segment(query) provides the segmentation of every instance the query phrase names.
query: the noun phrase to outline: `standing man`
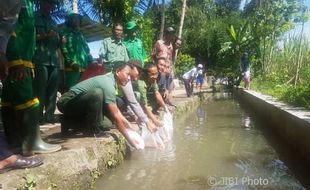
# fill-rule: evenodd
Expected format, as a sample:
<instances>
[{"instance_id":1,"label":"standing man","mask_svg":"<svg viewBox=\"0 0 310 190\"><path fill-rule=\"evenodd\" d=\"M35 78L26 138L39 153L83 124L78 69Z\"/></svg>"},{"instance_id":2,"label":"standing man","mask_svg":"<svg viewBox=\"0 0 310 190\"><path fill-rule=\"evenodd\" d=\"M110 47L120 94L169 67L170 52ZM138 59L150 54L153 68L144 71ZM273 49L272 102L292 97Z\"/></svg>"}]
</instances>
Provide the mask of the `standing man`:
<instances>
[{"instance_id":1,"label":"standing man","mask_svg":"<svg viewBox=\"0 0 310 190\"><path fill-rule=\"evenodd\" d=\"M250 80L250 63L249 56L247 52L244 52L241 59L241 63L240 68L244 82L244 88L247 90L249 90Z\"/></svg>"},{"instance_id":2,"label":"standing man","mask_svg":"<svg viewBox=\"0 0 310 190\"><path fill-rule=\"evenodd\" d=\"M175 64L176 60L175 61L177 52L181 47L182 43L182 39L178 37L176 37L173 45L173 66Z\"/></svg>"},{"instance_id":3,"label":"standing man","mask_svg":"<svg viewBox=\"0 0 310 190\"><path fill-rule=\"evenodd\" d=\"M6 56L8 61L9 70L9 74L3 85L2 102L2 110L3 124L8 142L12 146L22 150L23 154L46 153L54 152L60 150L61 146L46 143L41 139L39 125L38 126L39 118L39 100L34 95L32 86L33 72L34 65L33 67L32 60L35 47L35 33L33 7L33 0L22 0L22 6L15 29L8 43Z\"/></svg>"},{"instance_id":4,"label":"standing man","mask_svg":"<svg viewBox=\"0 0 310 190\"><path fill-rule=\"evenodd\" d=\"M68 15L66 23L66 27L62 34L62 52L64 57L65 71L65 80L67 91L71 87L78 83L82 74L85 70L87 68L88 64L92 62L92 58L89 47L83 35L79 30L82 22L82 17L78 14L70 12Z\"/></svg>"},{"instance_id":5,"label":"standing man","mask_svg":"<svg viewBox=\"0 0 310 190\"><path fill-rule=\"evenodd\" d=\"M59 42L60 42L56 23L51 19L50 13L53 9L56 4L56 0L40 0L40 7L39 11L35 15L36 39L36 50L34 56L33 61L35 65L35 70L34 89L35 93L38 97L40 102L40 115L41 113L40 123L55 123L55 118L54 114L56 106L56 100L58 88L59 78L59 58L58 49L60 45ZM45 114L43 117L43 110L45 107Z\"/></svg>"},{"instance_id":6,"label":"standing man","mask_svg":"<svg viewBox=\"0 0 310 190\"><path fill-rule=\"evenodd\" d=\"M135 22L133 21L129 21L131 22L126 23L125 27L125 31L127 35L125 39L124 38L124 43L127 49L128 55L130 60L139 60L141 63L143 67L144 65L144 61L146 57L145 51L143 46L143 42L136 36L137 34L137 26Z\"/></svg>"},{"instance_id":7,"label":"standing man","mask_svg":"<svg viewBox=\"0 0 310 190\"><path fill-rule=\"evenodd\" d=\"M103 61L105 66L106 72L111 72L113 68L113 62L120 61L127 62L129 59L126 47L123 42L122 40L123 34L123 28L122 24L116 22L113 26L113 32L112 30L113 36L111 37L105 38L102 43L102 47L100 49L99 54L102 59L103 57Z\"/></svg>"},{"instance_id":8,"label":"standing man","mask_svg":"<svg viewBox=\"0 0 310 190\"><path fill-rule=\"evenodd\" d=\"M6 53L6 49L10 34L12 32L15 22L16 24L17 19L21 6L20 0L6 0L2 2L0 9L1 14L0 17L0 75L0 79L4 79L7 74L7 66ZM16 155L14 155L10 148L5 140L4 136L0 133L0 174L11 170L16 169L29 168L38 166L42 164L42 159L35 157L28 158Z\"/></svg>"},{"instance_id":9,"label":"standing man","mask_svg":"<svg viewBox=\"0 0 310 190\"><path fill-rule=\"evenodd\" d=\"M156 42L152 51L152 57L154 62L156 63L158 59L163 58L171 64L169 65L172 65L173 47L172 43L174 42L175 36L175 31L173 27L167 27L164 32L163 40L159 40Z\"/></svg>"}]
</instances>

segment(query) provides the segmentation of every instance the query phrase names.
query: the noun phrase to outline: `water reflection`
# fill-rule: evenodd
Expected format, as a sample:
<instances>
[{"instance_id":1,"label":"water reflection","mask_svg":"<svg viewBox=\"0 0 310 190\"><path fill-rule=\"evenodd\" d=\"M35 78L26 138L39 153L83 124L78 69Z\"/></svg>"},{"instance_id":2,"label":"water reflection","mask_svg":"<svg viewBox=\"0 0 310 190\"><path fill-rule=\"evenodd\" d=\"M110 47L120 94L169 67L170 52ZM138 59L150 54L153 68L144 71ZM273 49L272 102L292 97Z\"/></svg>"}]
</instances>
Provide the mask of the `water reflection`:
<instances>
[{"instance_id":1,"label":"water reflection","mask_svg":"<svg viewBox=\"0 0 310 190\"><path fill-rule=\"evenodd\" d=\"M251 126L251 118L249 114L250 113L244 112L242 118L242 128L243 126L245 130L250 130Z\"/></svg>"},{"instance_id":2,"label":"water reflection","mask_svg":"<svg viewBox=\"0 0 310 190\"><path fill-rule=\"evenodd\" d=\"M142 154L141 156L146 160L152 162L169 161L174 161L175 159L175 153L176 147L173 143L172 141L165 143L165 148L163 149L145 149Z\"/></svg>"},{"instance_id":3,"label":"water reflection","mask_svg":"<svg viewBox=\"0 0 310 190\"><path fill-rule=\"evenodd\" d=\"M165 149L161 150L155 149L146 149L142 151L136 151L132 153L132 157L117 168L109 173L97 183L97 190L103 189L156 190L160 189L169 190L195 190L220 189L304 189L281 160L275 151L268 143L256 123L252 119L251 115L245 112L238 106L237 102L225 99L229 94L217 96L217 101L211 101L206 104L202 103L191 113L186 113L182 117L175 120L173 141L167 144ZM268 185L261 186L244 183L243 178L258 179L261 178L268 180ZM231 177L234 179L233 183L221 184L220 180L226 177ZM215 177L218 182L216 185L208 183L209 177Z\"/></svg>"},{"instance_id":4,"label":"water reflection","mask_svg":"<svg viewBox=\"0 0 310 190\"><path fill-rule=\"evenodd\" d=\"M197 107L196 114L198 121L198 122L201 126L205 121L206 117L206 113L204 107L203 108L202 104L201 104Z\"/></svg>"}]
</instances>

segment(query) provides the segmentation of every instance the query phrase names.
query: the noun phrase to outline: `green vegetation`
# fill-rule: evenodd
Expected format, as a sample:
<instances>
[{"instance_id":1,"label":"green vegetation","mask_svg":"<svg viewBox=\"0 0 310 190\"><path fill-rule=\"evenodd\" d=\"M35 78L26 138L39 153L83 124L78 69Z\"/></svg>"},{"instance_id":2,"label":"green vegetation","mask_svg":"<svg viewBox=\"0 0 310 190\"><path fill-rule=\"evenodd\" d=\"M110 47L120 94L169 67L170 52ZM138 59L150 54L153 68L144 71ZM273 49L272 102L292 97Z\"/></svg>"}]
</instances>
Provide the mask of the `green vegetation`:
<instances>
[{"instance_id":1,"label":"green vegetation","mask_svg":"<svg viewBox=\"0 0 310 190\"><path fill-rule=\"evenodd\" d=\"M25 182L23 186L18 189L22 190L33 190L31 189L35 188L36 184L36 177L33 175L30 174L22 178L26 181Z\"/></svg>"},{"instance_id":2,"label":"green vegetation","mask_svg":"<svg viewBox=\"0 0 310 190\"><path fill-rule=\"evenodd\" d=\"M238 76L241 55L245 51L249 53L251 61L251 71L253 82L252 87L263 92L276 96L280 99L296 105L301 105L309 107L308 94L310 88L307 82L310 76L309 59L309 42L300 35L288 37L284 35L297 24L301 26L303 31L304 24L308 19L308 10L303 0L274 0L270 1L254 0L247 0L245 5L240 9L242 0L187 0L185 18L182 33L183 44L175 65L176 73L178 77L188 68L197 62L201 63L217 77L226 77L232 79ZM161 5L166 1L144 0L104 0L100 1L78 0L80 11L99 18L101 22L108 26L115 21L123 21L136 20L140 28L139 34L144 43L149 59L152 47L159 36L162 22L166 26L172 26L178 31L181 18L183 0L171 0L170 4ZM134 10L146 12L142 15ZM69 0L61 0L65 3Z\"/></svg>"}]
</instances>

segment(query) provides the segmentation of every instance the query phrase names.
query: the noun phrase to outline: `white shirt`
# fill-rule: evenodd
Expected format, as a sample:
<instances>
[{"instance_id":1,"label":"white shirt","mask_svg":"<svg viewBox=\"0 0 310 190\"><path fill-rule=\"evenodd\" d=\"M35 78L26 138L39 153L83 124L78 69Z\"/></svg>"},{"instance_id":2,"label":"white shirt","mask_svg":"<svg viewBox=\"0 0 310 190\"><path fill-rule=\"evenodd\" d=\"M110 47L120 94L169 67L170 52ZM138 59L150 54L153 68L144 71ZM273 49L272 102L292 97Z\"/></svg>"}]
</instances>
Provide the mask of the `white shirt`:
<instances>
[{"instance_id":1,"label":"white shirt","mask_svg":"<svg viewBox=\"0 0 310 190\"><path fill-rule=\"evenodd\" d=\"M197 76L198 72L197 73L197 68L195 67L193 68L184 74L183 74L182 78L187 80Z\"/></svg>"}]
</instances>

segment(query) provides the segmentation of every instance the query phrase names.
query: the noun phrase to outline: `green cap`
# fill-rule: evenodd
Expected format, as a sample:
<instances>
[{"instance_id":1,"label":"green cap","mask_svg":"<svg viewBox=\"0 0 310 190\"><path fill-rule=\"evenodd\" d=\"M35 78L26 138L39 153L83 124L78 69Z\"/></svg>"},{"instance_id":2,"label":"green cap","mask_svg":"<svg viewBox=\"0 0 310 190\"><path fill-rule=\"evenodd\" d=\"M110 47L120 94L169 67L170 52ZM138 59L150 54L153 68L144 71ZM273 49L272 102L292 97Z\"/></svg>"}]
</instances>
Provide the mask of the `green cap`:
<instances>
[{"instance_id":1,"label":"green cap","mask_svg":"<svg viewBox=\"0 0 310 190\"><path fill-rule=\"evenodd\" d=\"M130 22L127 22L125 26L125 30L131 30L135 28L136 28L137 24L133 21L128 21Z\"/></svg>"}]
</instances>

